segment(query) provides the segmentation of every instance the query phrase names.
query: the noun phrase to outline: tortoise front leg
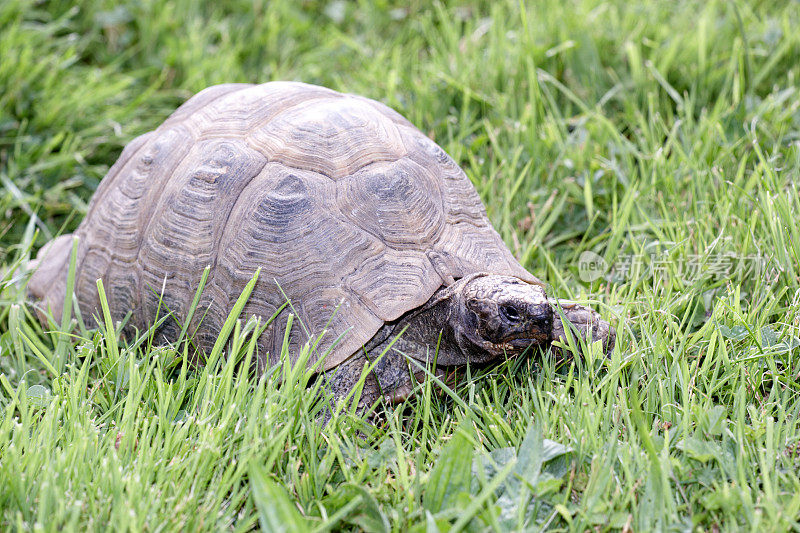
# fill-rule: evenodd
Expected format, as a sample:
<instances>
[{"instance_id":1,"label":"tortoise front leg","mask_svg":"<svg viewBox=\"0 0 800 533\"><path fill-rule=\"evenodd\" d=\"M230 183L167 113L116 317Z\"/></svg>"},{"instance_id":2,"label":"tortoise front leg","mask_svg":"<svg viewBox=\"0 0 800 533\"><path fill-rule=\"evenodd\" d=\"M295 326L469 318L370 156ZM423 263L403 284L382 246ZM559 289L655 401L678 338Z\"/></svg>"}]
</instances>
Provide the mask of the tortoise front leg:
<instances>
[{"instance_id":1,"label":"tortoise front leg","mask_svg":"<svg viewBox=\"0 0 800 533\"><path fill-rule=\"evenodd\" d=\"M322 424L327 424L336 405L347 397L357 386L365 367L373 369L365 376L363 388L355 410L356 416L363 417L381 397L387 404L396 405L402 403L413 393L415 384L428 378L422 370L410 367L404 356L390 349L373 366L368 356L362 352L344 363L321 374L320 378L324 381L323 385L329 393L329 404L325 405L321 414ZM434 372L439 377L444 378L444 372L438 369ZM412 380L412 370L415 374ZM376 358L381 354L375 354Z\"/></svg>"},{"instance_id":2,"label":"tortoise front leg","mask_svg":"<svg viewBox=\"0 0 800 533\"><path fill-rule=\"evenodd\" d=\"M347 398L350 393L356 388L365 367L369 362L364 354L356 354L345 362L329 370L322 373L320 377L323 381L323 385L330 393L330 404L324 408L324 419L326 423L330 418L332 410L339 402ZM375 402L380 396L380 388L373 372L366 376L362 391L355 412L361 417Z\"/></svg>"},{"instance_id":3,"label":"tortoise front leg","mask_svg":"<svg viewBox=\"0 0 800 533\"><path fill-rule=\"evenodd\" d=\"M321 374L321 378L325 381L324 386L329 390L333 404L345 399L356 386L361 378L364 368L372 368L365 378L364 385L356 409L356 414L361 416L382 397L386 403L395 405L403 402L411 395L416 384L427 379L427 374L407 360L405 356L395 349L381 350L375 348L367 354L361 352L342 364ZM444 380L446 372L440 366L432 370L437 377ZM330 418L331 406L326 407L325 420Z\"/></svg>"}]
</instances>

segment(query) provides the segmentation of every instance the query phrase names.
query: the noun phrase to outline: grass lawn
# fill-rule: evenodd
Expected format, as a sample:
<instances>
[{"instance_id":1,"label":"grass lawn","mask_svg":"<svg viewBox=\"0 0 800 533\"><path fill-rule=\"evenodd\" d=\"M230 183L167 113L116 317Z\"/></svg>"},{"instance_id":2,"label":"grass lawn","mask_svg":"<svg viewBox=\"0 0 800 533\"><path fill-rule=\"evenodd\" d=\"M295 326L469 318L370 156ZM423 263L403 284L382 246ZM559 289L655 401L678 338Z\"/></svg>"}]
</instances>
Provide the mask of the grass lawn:
<instances>
[{"instance_id":1,"label":"grass lawn","mask_svg":"<svg viewBox=\"0 0 800 533\"><path fill-rule=\"evenodd\" d=\"M626 2L600 0L454 3L342 1L132 2L0 1L0 407L0 530L117 530L141 531L250 530L480 531L485 530L800 530L800 192L800 4L793 1ZM25 262L48 238L76 228L97 185L129 139L152 129L189 96L210 84L298 79L375 98L395 108L432 137L461 164L485 201L491 220L515 255L557 295L589 301L618 327L617 346L609 359L591 356L566 366L539 352L480 373L453 394L427 383L401 407L386 407L376 428L365 426L345 404L323 429L313 413L321 394L301 367L276 369L261 378L236 369L252 352L252 324L244 317L235 326L227 353L199 371L185 365L185 345L168 348L119 340L112 325L86 332L75 320L41 328L25 295ZM600 270L582 268L592 258Z\"/></svg>"}]
</instances>

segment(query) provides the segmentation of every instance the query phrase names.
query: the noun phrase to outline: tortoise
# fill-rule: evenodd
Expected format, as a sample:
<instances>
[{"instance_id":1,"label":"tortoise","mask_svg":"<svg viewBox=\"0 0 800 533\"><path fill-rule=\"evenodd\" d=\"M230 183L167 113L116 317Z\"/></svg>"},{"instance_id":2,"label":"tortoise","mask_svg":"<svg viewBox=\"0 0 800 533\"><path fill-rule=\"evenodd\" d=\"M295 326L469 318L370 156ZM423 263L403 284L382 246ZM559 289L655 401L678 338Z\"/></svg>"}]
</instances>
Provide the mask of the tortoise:
<instances>
[{"instance_id":1,"label":"tortoise","mask_svg":"<svg viewBox=\"0 0 800 533\"><path fill-rule=\"evenodd\" d=\"M146 329L170 312L174 319L163 320L155 335L162 342L176 341L207 265L210 273L189 325L201 364L215 342L236 299L259 268L261 273L242 314L274 318L258 339L257 367L260 371L279 363L290 313L296 325L288 331L289 359L294 362L305 343L317 343L308 363L327 379L336 398L350 393L367 363L375 363L361 394L364 406L382 396L397 402L409 394L413 380L406 358L437 365L438 370L473 363L484 363L519 354L532 345L546 345L565 336L565 323L587 341L601 341L606 352L614 346L615 330L594 311L570 301L549 299L544 285L515 259L490 223L483 205L469 178L442 149L397 112L376 101L300 82L273 82L262 84L227 84L208 87L185 102L155 130L132 140L101 182L75 235L79 237L74 290L83 317L101 316L96 279L103 279L111 316L116 322L128 318L124 332ZM27 291L38 303L39 319L61 315L73 235L62 235L41 248Z\"/></svg>"}]
</instances>

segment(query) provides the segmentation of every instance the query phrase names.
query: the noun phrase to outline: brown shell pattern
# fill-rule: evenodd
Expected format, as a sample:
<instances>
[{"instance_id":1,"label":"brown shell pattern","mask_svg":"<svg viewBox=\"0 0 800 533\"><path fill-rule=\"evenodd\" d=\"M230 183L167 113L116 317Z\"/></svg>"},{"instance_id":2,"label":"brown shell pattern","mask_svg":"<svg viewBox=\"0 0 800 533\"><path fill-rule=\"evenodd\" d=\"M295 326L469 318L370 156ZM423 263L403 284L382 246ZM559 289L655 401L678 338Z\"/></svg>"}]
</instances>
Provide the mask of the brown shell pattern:
<instances>
[{"instance_id":1,"label":"brown shell pattern","mask_svg":"<svg viewBox=\"0 0 800 533\"><path fill-rule=\"evenodd\" d=\"M259 338L259 367L278 362L289 312L296 314L288 352L295 358L303 345L324 333L315 353L327 354L322 369L328 369L344 361L370 339L382 325L425 303L444 282L478 271L512 275L538 283L513 257L489 222L479 196L461 169L435 144L394 111L378 102L302 83L274 82L261 85L233 84L210 87L189 99L157 129L132 141L103 180L76 235L80 237L75 290L84 318L100 314L96 280L102 277L113 318L119 321L132 311L131 326L142 329L157 321L156 311L175 314L163 322L158 334L171 341L177 337L206 265L210 266L209 279L189 328L200 347L209 350L239 294L259 267L262 272L244 313L269 318L289 299L288 304ZM40 252L40 267L30 280L29 290L60 317L71 239L64 235Z\"/></svg>"}]
</instances>

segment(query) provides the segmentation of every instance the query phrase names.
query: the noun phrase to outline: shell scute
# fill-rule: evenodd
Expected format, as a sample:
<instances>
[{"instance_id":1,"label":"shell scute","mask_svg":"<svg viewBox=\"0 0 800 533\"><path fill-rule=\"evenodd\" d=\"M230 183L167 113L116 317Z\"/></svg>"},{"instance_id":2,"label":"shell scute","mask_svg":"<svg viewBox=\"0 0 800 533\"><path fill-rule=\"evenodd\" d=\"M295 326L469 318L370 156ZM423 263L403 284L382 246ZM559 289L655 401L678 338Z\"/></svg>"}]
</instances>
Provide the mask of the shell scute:
<instances>
[{"instance_id":1,"label":"shell scute","mask_svg":"<svg viewBox=\"0 0 800 533\"><path fill-rule=\"evenodd\" d=\"M277 115L273 119L250 133L248 143L266 156L269 160L282 163L290 167L317 173L335 180L349 176L365 166L380 161L394 161L405 155L406 149L398 126L383 117L380 112L347 97L335 97L303 102Z\"/></svg>"},{"instance_id":2,"label":"shell scute","mask_svg":"<svg viewBox=\"0 0 800 533\"><path fill-rule=\"evenodd\" d=\"M344 216L393 248L410 248L433 243L441 232L444 222L441 193L438 183L423 169L407 158L395 161L375 163L364 168L338 183L337 189L339 208Z\"/></svg>"},{"instance_id":3,"label":"shell scute","mask_svg":"<svg viewBox=\"0 0 800 533\"><path fill-rule=\"evenodd\" d=\"M337 93L327 89L299 83L287 82L275 82L262 85L242 85L237 90L227 92L212 100L206 105L196 109L194 113L184 117L186 127L195 132L199 138L212 138L229 137L241 139L260 124L271 122L279 115L296 106L311 100L336 97Z\"/></svg>"},{"instance_id":4,"label":"shell scute","mask_svg":"<svg viewBox=\"0 0 800 533\"><path fill-rule=\"evenodd\" d=\"M327 328L336 332L342 332L356 322L353 327L366 329L383 322L370 311L353 292L344 289L340 280L358 265L360 254L370 255L369 249L379 245L363 232L335 216L327 203L333 200L335 184L324 176L270 162L242 193L230 216L229 224L241 230L225 232L219 247L219 257L213 284L219 288L217 292L235 299L259 267L262 273L247 308L255 311L262 305L274 311L289 298L293 310L303 327L293 329L291 337L292 355L297 355L300 346ZM277 357L280 350L276 342L283 337L282 320L278 320L268 328L262 341L262 349ZM335 364L332 357L326 364ZM334 314L337 309L348 310Z\"/></svg>"},{"instance_id":5,"label":"shell scute","mask_svg":"<svg viewBox=\"0 0 800 533\"><path fill-rule=\"evenodd\" d=\"M187 309L205 267L216 264L218 244L224 232L225 222L244 188L261 170L266 163L262 156L250 150L242 144L223 140L201 141L196 144L162 189L151 219L144 230L136 264L143 297L140 303L144 316L153 316L162 285L177 301L178 309Z\"/></svg>"}]
</instances>

